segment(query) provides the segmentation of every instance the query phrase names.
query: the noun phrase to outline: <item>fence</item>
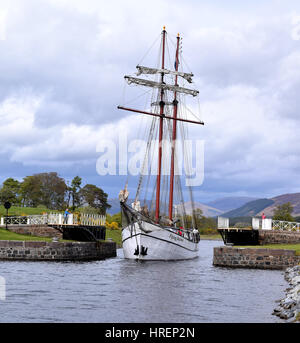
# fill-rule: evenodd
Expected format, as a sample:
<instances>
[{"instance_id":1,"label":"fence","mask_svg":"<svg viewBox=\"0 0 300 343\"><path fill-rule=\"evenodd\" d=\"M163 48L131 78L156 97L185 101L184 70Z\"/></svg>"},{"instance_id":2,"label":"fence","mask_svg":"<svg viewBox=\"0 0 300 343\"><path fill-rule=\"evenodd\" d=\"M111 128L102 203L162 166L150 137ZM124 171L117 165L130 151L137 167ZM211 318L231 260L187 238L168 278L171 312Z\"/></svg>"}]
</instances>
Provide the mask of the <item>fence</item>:
<instances>
[{"instance_id":1,"label":"fence","mask_svg":"<svg viewBox=\"0 0 300 343\"><path fill-rule=\"evenodd\" d=\"M273 220L272 222L272 226L274 230L278 230L295 231L299 231L300 233L300 223L296 222L289 222L285 221Z\"/></svg>"},{"instance_id":2,"label":"fence","mask_svg":"<svg viewBox=\"0 0 300 343\"><path fill-rule=\"evenodd\" d=\"M9 225L63 225L61 224L70 225L75 225L96 226L100 226L105 225L106 219L106 215L83 214L85 213L79 214L70 214L66 221L62 214L58 213L51 213L49 214L39 215L19 216L15 216L1 217L0 226Z\"/></svg>"},{"instance_id":3,"label":"fence","mask_svg":"<svg viewBox=\"0 0 300 343\"><path fill-rule=\"evenodd\" d=\"M252 228L255 230L261 229L264 230L274 230L291 231L295 231L300 232L300 223L296 222L281 221L277 220L273 220L269 218L262 219L253 217L252 220ZM229 218L219 217L218 218L218 228L220 229L229 228Z\"/></svg>"}]
</instances>

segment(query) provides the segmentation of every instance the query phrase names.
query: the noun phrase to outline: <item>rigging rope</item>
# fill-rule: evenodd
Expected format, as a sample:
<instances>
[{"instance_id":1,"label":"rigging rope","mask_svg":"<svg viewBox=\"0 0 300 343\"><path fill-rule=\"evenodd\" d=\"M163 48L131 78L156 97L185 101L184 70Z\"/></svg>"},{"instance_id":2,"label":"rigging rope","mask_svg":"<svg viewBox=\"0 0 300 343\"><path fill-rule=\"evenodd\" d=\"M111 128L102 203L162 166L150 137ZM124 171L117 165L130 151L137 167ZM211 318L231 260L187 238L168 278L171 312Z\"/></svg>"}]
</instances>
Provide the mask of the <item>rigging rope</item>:
<instances>
[{"instance_id":1,"label":"rigging rope","mask_svg":"<svg viewBox=\"0 0 300 343\"><path fill-rule=\"evenodd\" d=\"M144 139L147 135L147 140L145 152L142 163L135 196L135 201L140 200L144 196L143 200L145 207L147 201L149 189L152 184L152 192L150 200L150 213L152 213L155 205L155 196L157 185L157 177L153 177L152 172L155 165L154 160L157 156L157 139L159 131L159 123L160 119L154 116L150 123L148 117L143 131L141 130L142 122L141 118L140 126L138 133ZM165 119L163 122L163 140L171 143L168 146L164 143L163 150L161 187L160 200L161 208L160 210L161 216L168 214L168 208L167 204L168 200L170 179L170 160L172 143L172 130L174 124L179 125L177 141L180 133L183 145L182 150L184 164L187 174L191 176L190 169L190 153L184 143L186 142L188 131L187 126L184 126L182 122ZM179 166L179 162L177 149L175 146L174 163L174 170L176 171L174 175L174 198L173 205L177 200L180 204L180 211L177 211L177 215L181 218L182 225L184 228L188 226L186 209L180 176L178 174L179 168L184 165ZM160 102L160 93L156 89L152 88L146 91L124 104L132 103L143 97L147 98L144 107L147 108L148 101L151 97L151 103ZM183 105L178 107L178 118L187 119L187 112L191 113L195 118L200 119L185 105L185 97L181 94L177 93L179 102ZM194 228L196 224L192 188L188 184L188 191L192 206L192 224ZM169 105L174 99L174 92L165 90L163 99ZM168 41L166 38L166 59L173 69L173 64ZM164 115L173 116L173 106L166 105L164 108ZM165 75L165 82L170 81L175 84L175 75L169 74ZM162 48L161 42L157 62L157 67L160 67ZM181 70L186 63L180 51L180 62L179 67ZM142 59L139 64L143 61L157 41L157 37L154 42ZM151 112L159 113L159 106L155 106ZM159 82L160 75L155 73L154 78ZM183 88L187 81L180 78ZM170 42L174 45L172 39L168 36ZM147 128L149 133L145 134ZM128 172L127 183L128 183L129 174Z\"/></svg>"}]
</instances>

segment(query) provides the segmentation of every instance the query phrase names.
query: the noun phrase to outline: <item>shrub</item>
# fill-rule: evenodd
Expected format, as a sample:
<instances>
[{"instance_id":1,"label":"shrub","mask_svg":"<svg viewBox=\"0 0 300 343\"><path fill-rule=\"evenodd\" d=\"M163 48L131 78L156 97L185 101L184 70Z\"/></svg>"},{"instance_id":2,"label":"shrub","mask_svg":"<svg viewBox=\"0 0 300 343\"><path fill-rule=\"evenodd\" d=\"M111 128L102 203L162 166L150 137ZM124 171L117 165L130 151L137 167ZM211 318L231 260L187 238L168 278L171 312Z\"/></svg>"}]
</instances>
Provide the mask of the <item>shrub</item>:
<instances>
[{"instance_id":1,"label":"shrub","mask_svg":"<svg viewBox=\"0 0 300 343\"><path fill-rule=\"evenodd\" d=\"M110 223L106 222L106 228L114 230L118 230L119 228L118 223L116 222L112 222Z\"/></svg>"}]
</instances>

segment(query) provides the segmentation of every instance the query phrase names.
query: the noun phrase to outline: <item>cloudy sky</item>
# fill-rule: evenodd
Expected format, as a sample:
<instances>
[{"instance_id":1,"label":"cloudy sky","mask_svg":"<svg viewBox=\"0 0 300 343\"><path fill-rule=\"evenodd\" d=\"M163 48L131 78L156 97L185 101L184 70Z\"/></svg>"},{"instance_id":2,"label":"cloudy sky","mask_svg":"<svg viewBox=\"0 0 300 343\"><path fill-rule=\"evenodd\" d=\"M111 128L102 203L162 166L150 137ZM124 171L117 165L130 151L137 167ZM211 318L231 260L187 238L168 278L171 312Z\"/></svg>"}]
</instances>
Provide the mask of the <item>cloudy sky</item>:
<instances>
[{"instance_id":1,"label":"cloudy sky","mask_svg":"<svg viewBox=\"0 0 300 343\"><path fill-rule=\"evenodd\" d=\"M197 200L205 202L224 196L244 195L258 197L270 197L285 193L300 192L299 170L300 166L300 118L299 114L300 96L300 1L265 0L246 2L235 0L192 1L162 0L143 1L139 0L25 0L0 0L0 183L10 176L19 179L40 172L56 171L67 180L79 174L85 183L94 183L101 187L112 197L116 197L125 180L125 176L100 176L96 168L101 151L101 141L114 138L117 132L129 132L132 137L137 129L137 116L116 109L124 89L123 75L132 72L165 25L170 36L181 33L186 62L195 75L195 82L200 94L201 117L205 123L204 127L191 129L191 137L204 140L204 183L194 189Z\"/></svg>"}]
</instances>

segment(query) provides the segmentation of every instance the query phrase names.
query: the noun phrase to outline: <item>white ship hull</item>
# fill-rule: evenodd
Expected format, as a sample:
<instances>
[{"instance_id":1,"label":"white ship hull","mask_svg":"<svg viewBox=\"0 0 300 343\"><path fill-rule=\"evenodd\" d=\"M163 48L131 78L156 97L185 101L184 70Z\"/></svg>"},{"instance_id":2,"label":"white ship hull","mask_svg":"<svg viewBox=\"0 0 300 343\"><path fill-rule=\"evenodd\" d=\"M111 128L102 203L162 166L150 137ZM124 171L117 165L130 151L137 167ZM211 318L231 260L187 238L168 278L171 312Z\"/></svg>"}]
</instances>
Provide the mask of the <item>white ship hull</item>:
<instances>
[{"instance_id":1,"label":"white ship hull","mask_svg":"<svg viewBox=\"0 0 300 343\"><path fill-rule=\"evenodd\" d=\"M136 222L122 229L122 238L124 257L128 259L143 260L179 260L192 259L198 257L198 243L186 237L182 237L174 230L167 228L163 228L157 225L142 221L140 224Z\"/></svg>"}]
</instances>

